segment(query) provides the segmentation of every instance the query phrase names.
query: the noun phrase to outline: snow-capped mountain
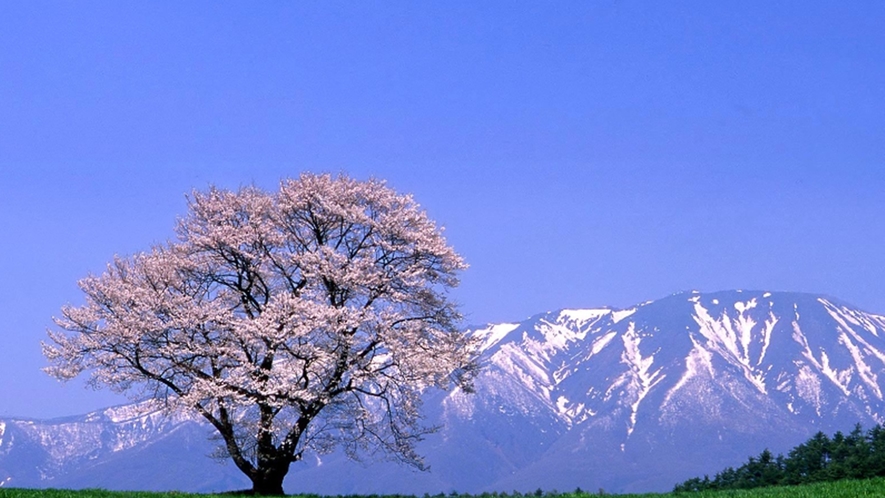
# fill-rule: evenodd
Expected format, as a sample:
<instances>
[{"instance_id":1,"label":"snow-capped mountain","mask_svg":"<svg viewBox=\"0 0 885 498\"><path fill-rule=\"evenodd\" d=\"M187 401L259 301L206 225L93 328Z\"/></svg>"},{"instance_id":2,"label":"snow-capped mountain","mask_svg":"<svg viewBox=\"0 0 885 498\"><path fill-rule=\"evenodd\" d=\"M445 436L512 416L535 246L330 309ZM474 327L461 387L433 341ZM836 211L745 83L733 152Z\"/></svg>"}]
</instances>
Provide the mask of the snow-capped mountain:
<instances>
[{"instance_id":1,"label":"snow-capped mountain","mask_svg":"<svg viewBox=\"0 0 885 498\"><path fill-rule=\"evenodd\" d=\"M388 463L353 463L336 454L309 458L291 468L286 490L335 494L370 493L556 489L563 490L660 491L682 480L740 463L767 448L780 453L818 432L848 431L858 422L867 427L885 421L885 318L824 296L778 292L727 291L715 293L683 293L624 309L561 310L532 317L522 322L478 327L471 331L481 339L484 368L476 380L476 393L430 393L425 404L427 417L444 428L421 444L432 471L423 474ZM231 465L220 465L206 456L213 446L205 438L210 431L194 417L162 417L150 403L106 410L85 416L51 421L0 420L0 481L10 486L92 487L213 491L249 486Z\"/></svg>"},{"instance_id":2,"label":"snow-capped mountain","mask_svg":"<svg viewBox=\"0 0 885 498\"><path fill-rule=\"evenodd\" d=\"M535 450L529 463L515 462L511 475L499 474L496 489L529 489L538 482L561 489L602 487L621 491L665 490L684 477L713 472L738 463L768 447L783 452L818 431L850 430L858 421L868 427L885 419L885 317L866 313L834 299L808 294L731 291L707 294L683 293L623 310L563 310L538 316L518 324L492 326L475 332L486 337L487 367L479 380L477 397L454 393L443 401L447 431L462 432L465 420L488 421L506 419L519 430L512 435L533 433L540 442L513 441L520 448ZM488 445L488 458L493 458L495 445Z\"/></svg>"},{"instance_id":3,"label":"snow-capped mountain","mask_svg":"<svg viewBox=\"0 0 885 498\"><path fill-rule=\"evenodd\" d=\"M0 486L29 487L101 487L115 489L140 489L149 490L217 488L224 484L244 487L245 478L239 479L233 465L214 465L207 457L207 439L211 433L201 420L189 414L166 415L156 403L150 401L109 408L84 415L47 420L17 419L0 420Z\"/></svg>"}]
</instances>

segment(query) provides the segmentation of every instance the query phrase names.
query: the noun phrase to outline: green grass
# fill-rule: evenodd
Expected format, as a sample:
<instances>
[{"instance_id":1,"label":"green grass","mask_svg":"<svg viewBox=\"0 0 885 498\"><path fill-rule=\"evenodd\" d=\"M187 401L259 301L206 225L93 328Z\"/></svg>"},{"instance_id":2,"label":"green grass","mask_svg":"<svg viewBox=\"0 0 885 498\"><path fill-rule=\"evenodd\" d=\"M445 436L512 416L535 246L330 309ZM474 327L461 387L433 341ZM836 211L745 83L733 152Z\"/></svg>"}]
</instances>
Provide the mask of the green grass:
<instances>
[{"instance_id":1,"label":"green grass","mask_svg":"<svg viewBox=\"0 0 885 498\"><path fill-rule=\"evenodd\" d=\"M760 488L749 490L710 491L693 493L679 493L607 495L622 498L828 498L885 497L885 477L866 480L846 480L797 486ZM230 495L193 494L174 492L157 493L151 492L124 492L100 490L60 490L52 489L42 490L7 488L0 488L0 498L231 498ZM546 492L544 498L587 498L599 495L593 493L561 493L554 495ZM502 498L503 494L472 495L472 498L491 498L495 496ZM445 495L445 498L471 498L471 495ZM315 495L289 495L298 498L320 498ZM532 498L534 494L526 494L522 498Z\"/></svg>"}]
</instances>

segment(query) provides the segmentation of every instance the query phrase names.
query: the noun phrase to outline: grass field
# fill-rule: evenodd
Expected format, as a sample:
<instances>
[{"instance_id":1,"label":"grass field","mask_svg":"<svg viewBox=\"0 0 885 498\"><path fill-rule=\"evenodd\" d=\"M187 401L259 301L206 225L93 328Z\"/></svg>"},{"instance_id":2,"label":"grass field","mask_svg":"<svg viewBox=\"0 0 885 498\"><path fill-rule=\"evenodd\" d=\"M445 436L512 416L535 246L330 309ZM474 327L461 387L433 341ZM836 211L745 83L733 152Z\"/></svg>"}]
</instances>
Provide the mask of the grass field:
<instances>
[{"instance_id":1,"label":"grass field","mask_svg":"<svg viewBox=\"0 0 885 498\"><path fill-rule=\"evenodd\" d=\"M684 497L703 498L828 498L885 497L885 477L867 480L846 480L837 482L821 483L799 486L762 488L751 490L736 490L689 493L681 493L606 495L624 498L680 498ZM231 498L231 495L190 494L175 492L156 493L150 492L126 492L99 490L57 490L53 489L41 490L9 488L0 488L0 498ZM545 493L544 498L587 498L598 495L594 493L561 493L554 495ZM455 495L451 494L444 498L490 498L494 496L500 497L513 495ZM293 497L312 498L322 498L315 495L288 495ZM384 498L373 494L373 498ZM527 498L535 495L521 495ZM431 498L441 498L441 494ZM353 496L346 498L358 498Z\"/></svg>"}]
</instances>

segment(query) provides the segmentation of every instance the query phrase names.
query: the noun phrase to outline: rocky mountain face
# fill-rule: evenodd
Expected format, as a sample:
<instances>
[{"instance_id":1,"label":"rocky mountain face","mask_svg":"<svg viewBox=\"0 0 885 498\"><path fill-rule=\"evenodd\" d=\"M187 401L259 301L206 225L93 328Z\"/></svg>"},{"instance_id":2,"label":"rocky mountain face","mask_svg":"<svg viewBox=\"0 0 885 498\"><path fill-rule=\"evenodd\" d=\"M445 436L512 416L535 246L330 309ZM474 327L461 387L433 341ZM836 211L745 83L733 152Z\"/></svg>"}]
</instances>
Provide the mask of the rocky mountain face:
<instances>
[{"instance_id":1,"label":"rocky mountain face","mask_svg":"<svg viewBox=\"0 0 885 498\"><path fill-rule=\"evenodd\" d=\"M289 492L349 493L531 491L536 489L630 491L662 491L687 478L739 464L766 448L782 453L817 432L849 431L857 422L867 427L885 421L885 318L824 296L775 292L728 291L715 293L683 293L624 309L561 310L532 317L524 322L483 326L471 331L482 339L484 368L476 381L476 393L429 393L425 405L427 418L443 427L419 447L431 465L431 472L417 472L385 462L352 463L339 454L312 456L293 466L285 486ZM212 450L208 427L188 415L165 417L148 402L55 421L0 420L0 482L7 486L100 487L115 489L167 489L214 491L249 487L231 464L218 463L207 457Z\"/></svg>"}]
</instances>

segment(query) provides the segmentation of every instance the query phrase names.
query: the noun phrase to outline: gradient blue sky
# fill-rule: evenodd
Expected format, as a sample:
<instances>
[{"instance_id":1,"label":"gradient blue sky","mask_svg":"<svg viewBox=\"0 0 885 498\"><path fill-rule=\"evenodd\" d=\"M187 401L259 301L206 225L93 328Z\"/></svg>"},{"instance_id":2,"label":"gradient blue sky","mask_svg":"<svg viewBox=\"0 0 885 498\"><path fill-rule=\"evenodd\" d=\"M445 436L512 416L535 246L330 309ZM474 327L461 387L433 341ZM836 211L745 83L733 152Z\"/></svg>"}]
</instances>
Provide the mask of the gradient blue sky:
<instances>
[{"instance_id":1,"label":"gradient blue sky","mask_svg":"<svg viewBox=\"0 0 885 498\"><path fill-rule=\"evenodd\" d=\"M0 263L0 416L55 416L78 413L120 401L114 394L85 390L79 381L64 386L43 374L39 343L63 303L82 303L76 280L101 271L114 254L129 255L169 238L188 191L212 184L233 188L252 183L272 189L279 179L305 170L384 178L397 190L413 193L471 265L456 293L469 323L519 320L536 313L564 307L628 306L683 290L762 289L827 293L878 313L885 308L885 2L714 2L706 1L469 2L114 2L6 2L0 5Z\"/></svg>"}]
</instances>

